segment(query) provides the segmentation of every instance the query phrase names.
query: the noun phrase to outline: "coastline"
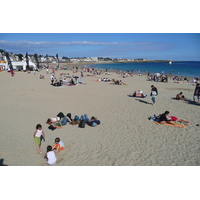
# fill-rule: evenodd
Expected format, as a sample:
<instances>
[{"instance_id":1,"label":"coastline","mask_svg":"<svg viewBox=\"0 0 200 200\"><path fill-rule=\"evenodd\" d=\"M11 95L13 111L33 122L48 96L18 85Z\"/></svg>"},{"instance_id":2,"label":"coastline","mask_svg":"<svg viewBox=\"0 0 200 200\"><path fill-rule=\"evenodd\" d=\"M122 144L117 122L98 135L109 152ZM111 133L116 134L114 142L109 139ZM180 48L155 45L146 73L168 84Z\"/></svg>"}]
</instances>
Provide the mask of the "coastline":
<instances>
[{"instance_id":1,"label":"coastline","mask_svg":"<svg viewBox=\"0 0 200 200\"><path fill-rule=\"evenodd\" d=\"M161 75L164 70L166 72L163 74L169 76L184 77L182 78L186 77L190 80L191 80L195 77L199 77L200 79L200 72L193 71L192 73L187 70L188 72L185 73L185 71L181 72L182 68L179 67L179 63L182 63L184 67L185 63L199 63L200 65L200 62L191 62L193 61L188 62L184 61L185 62L180 62L178 61L171 65L167 65L166 66L166 62L119 62L109 62L105 61L107 62L92 62L90 63L86 62L74 63L70 65L73 66L83 66L83 65L87 66L91 66L98 70L104 70L120 72L129 72L137 74L146 74L148 70L152 76L153 75L158 72L160 72ZM130 68L129 64L133 64L134 65ZM151 65L154 63L156 64L156 67ZM165 63L164 65L164 69L162 63ZM181 71L177 71L178 68ZM150 65L150 66L148 65L149 63ZM186 69L188 69L188 68L184 68ZM120 68L118 67L121 66ZM188 66L189 67L190 69L190 66ZM116 63L116 67L115 65ZM124 63L124 67L123 65ZM143 65L144 63L144 67ZM170 72L171 70L171 74Z\"/></svg>"},{"instance_id":2,"label":"coastline","mask_svg":"<svg viewBox=\"0 0 200 200\"><path fill-rule=\"evenodd\" d=\"M118 74L122 73L126 73L127 71L128 70L111 69L101 68L95 67L92 65L105 64L115 64L115 62L109 61L102 61L100 62L90 62L68 63L59 63L59 65L62 69L65 68L73 68L75 70L77 68L84 70L82 69L89 67L91 68L91 66L95 68L95 70L100 71L102 71L104 73L107 71L111 73L118 73ZM188 81L192 81L194 78L194 76L185 76L179 75L181 76L165 74L163 75L167 75L171 80L171 77L177 77L182 79L187 78ZM128 73L137 75L141 74L142 75L147 75L147 73L142 71L132 71ZM50 69L55 68L57 66L57 62L56 64L52 64L50 65ZM149 73L152 75L154 75L154 73ZM43 67L45 64L46 63L43 63ZM142 63L146 63L148 62L144 62ZM178 60L177 62L179 62ZM122 62L121 64L123 64Z\"/></svg>"}]
</instances>

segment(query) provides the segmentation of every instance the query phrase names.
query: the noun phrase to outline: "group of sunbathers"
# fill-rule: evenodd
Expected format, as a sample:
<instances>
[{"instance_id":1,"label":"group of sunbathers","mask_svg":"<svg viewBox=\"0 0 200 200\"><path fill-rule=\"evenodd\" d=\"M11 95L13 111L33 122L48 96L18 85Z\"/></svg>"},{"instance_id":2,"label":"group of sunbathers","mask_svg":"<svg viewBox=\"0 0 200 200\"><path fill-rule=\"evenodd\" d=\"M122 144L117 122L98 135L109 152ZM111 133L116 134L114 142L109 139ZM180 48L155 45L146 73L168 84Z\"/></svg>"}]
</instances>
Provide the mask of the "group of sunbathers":
<instances>
[{"instance_id":1,"label":"group of sunbathers","mask_svg":"<svg viewBox=\"0 0 200 200\"><path fill-rule=\"evenodd\" d=\"M65 125L66 125L68 121L70 124L75 125L79 124L82 120L87 124L90 126L96 126L100 124L100 122L96 117L92 116L91 119L89 119L87 114L81 115L81 117L77 116L77 115L72 119L71 113L69 113L65 116L62 112L59 112L57 116L53 118L48 118L46 122L46 123L50 125L48 128L53 131L54 130L57 128L60 128Z\"/></svg>"}]
</instances>

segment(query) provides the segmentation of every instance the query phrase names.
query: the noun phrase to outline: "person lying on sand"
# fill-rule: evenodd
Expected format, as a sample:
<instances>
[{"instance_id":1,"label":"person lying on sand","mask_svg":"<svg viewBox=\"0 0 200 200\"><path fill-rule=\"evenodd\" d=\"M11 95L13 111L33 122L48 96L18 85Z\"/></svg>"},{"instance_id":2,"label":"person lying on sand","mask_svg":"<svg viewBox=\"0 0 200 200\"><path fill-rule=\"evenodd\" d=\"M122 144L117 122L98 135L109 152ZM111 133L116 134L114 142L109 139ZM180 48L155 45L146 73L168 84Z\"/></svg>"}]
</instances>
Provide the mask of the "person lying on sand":
<instances>
[{"instance_id":1,"label":"person lying on sand","mask_svg":"<svg viewBox=\"0 0 200 200\"><path fill-rule=\"evenodd\" d=\"M48 118L46 123L50 125L54 124L58 122L60 122L60 120L61 118L57 116L58 117L52 118ZM68 122L72 122L72 121L67 115L66 117Z\"/></svg>"},{"instance_id":2,"label":"person lying on sand","mask_svg":"<svg viewBox=\"0 0 200 200\"><path fill-rule=\"evenodd\" d=\"M96 117L92 116L91 119L86 123L90 126L93 126L94 127L100 124L100 123L99 119L98 121Z\"/></svg>"},{"instance_id":3,"label":"person lying on sand","mask_svg":"<svg viewBox=\"0 0 200 200\"><path fill-rule=\"evenodd\" d=\"M60 117L57 117L53 118L48 118L46 122L46 124L50 124L51 125L53 123L59 122L60 121Z\"/></svg>"},{"instance_id":4,"label":"person lying on sand","mask_svg":"<svg viewBox=\"0 0 200 200\"><path fill-rule=\"evenodd\" d=\"M185 125L189 125L187 124L192 123L187 120L178 118L174 116L171 116L167 119L171 120L170 119L173 121L183 123Z\"/></svg>"},{"instance_id":5,"label":"person lying on sand","mask_svg":"<svg viewBox=\"0 0 200 200\"><path fill-rule=\"evenodd\" d=\"M135 97L142 97L143 98L147 96L147 95L142 92L144 91L139 90L137 91L135 91L132 96Z\"/></svg>"}]
</instances>

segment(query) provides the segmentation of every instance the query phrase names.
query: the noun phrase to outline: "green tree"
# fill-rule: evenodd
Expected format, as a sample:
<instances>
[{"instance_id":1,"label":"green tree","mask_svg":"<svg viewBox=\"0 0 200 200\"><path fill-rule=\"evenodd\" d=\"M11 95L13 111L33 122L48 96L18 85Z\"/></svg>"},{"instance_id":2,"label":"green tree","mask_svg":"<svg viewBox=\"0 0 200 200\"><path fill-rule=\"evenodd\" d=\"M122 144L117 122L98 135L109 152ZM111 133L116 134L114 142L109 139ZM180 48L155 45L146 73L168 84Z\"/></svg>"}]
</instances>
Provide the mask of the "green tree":
<instances>
[{"instance_id":1,"label":"green tree","mask_svg":"<svg viewBox=\"0 0 200 200\"><path fill-rule=\"evenodd\" d=\"M0 53L5 52L5 51L6 50L0 49Z\"/></svg>"},{"instance_id":2,"label":"green tree","mask_svg":"<svg viewBox=\"0 0 200 200\"><path fill-rule=\"evenodd\" d=\"M23 55L21 54L16 54L14 55L18 56L20 61L22 61L22 59Z\"/></svg>"}]
</instances>

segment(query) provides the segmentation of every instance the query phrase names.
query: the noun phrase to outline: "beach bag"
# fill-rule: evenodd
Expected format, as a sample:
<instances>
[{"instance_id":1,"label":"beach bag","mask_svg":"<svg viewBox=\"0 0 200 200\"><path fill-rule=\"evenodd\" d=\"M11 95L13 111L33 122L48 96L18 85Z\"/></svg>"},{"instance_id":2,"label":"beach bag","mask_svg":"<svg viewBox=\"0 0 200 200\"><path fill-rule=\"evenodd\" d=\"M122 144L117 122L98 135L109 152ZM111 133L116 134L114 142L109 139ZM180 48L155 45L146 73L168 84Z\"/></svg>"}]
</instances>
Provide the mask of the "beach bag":
<instances>
[{"instance_id":1,"label":"beach bag","mask_svg":"<svg viewBox=\"0 0 200 200\"><path fill-rule=\"evenodd\" d=\"M62 126L63 125L66 125L68 120L67 119L65 116L61 121Z\"/></svg>"},{"instance_id":2,"label":"beach bag","mask_svg":"<svg viewBox=\"0 0 200 200\"><path fill-rule=\"evenodd\" d=\"M85 128L85 124L84 120L81 120L78 127L81 128Z\"/></svg>"},{"instance_id":3,"label":"beach bag","mask_svg":"<svg viewBox=\"0 0 200 200\"><path fill-rule=\"evenodd\" d=\"M68 117L69 117L72 122L71 113L68 113L67 116Z\"/></svg>"},{"instance_id":4,"label":"beach bag","mask_svg":"<svg viewBox=\"0 0 200 200\"><path fill-rule=\"evenodd\" d=\"M59 112L57 116L58 117L60 117L60 119L65 117L65 115L61 112Z\"/></svg>"},{"instance_id":5,"label":"beach bag","mask_svg":"<svg viewBox=\"0 0 200 200\"><path fill-rule=\"evenodd\" d=\"M52 131L56 129L56 128L51 125L47 128L51 130L52 130Z\"/></svg>"},{"instance_id":6,"label":"beach bag","mask_svg":"<svg viewBox=\"0 0 200 200\"><path fill-rule=\"evenodd\" d=\"M152 91L152 95L156 96L157 94L157 92L156 91Z\"/></svg>"}]
</instances>

